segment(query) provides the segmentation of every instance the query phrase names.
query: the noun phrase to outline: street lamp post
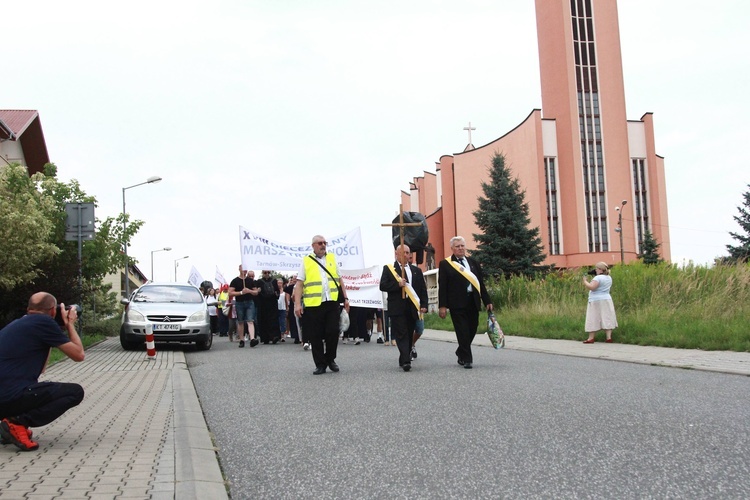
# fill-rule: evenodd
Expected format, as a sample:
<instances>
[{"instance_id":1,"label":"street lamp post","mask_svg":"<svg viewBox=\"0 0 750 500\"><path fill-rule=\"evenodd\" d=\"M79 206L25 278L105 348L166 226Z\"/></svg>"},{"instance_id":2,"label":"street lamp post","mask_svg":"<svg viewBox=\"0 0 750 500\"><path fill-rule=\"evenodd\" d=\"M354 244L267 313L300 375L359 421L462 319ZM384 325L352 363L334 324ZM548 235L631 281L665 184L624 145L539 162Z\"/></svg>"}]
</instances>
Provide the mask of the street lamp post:
<instances>
[{"instance_id":1,"label":"street lamp post","mask_svg":"<svg viewBox=\"0 0 750 500\"><path fill-rule=\"evenodd\" d=\"M127 249L126 226L127 220L126 213L125 190L146 184L157 183L163 179L158 176L151 176L146 181L137 184L122 188L123 210L123 241L125 264L125 297L128 298L130 289L129 284L129 263Z\"/></svg>"},{"instance_id":2,"label":"street lamp post","mask_svg":"<svg viewBox=\"0 0 750 500\"><path fill-rule=\"evenodd\" d=\"M155 252L166 251L172 251L171 247L164 247L164 248L151 251L151 280L153 283L154 279L154 264L153 255Z\"/></svg>"},{"instance_id":3,"label":"street lamp post","mask_svg":"<svg viewBox=\"0 0 750 500\"><path fill-rule=\"evenodd\" d=\"M622 208L627 204L627 200L622 200L621 206L615 207L615 209L618 213L618 227L614 230L619 233L620 245L621 260L621 264L624 264L624 253L623 242L622 219Z\"/></svg>"},{"instance_id":4,"label":"street lamp post","mask_svg":"<svg viewBox=\"0 0 750 500\"><path fill-rule=\"evenodd\" d=\"M177 282L177 275L178 261L183 260L189 258L189 256L184 256L184 257L174 260L174 264L175 274L174 273L175 278L175 282Z\"/></svg>"}]
</instances>

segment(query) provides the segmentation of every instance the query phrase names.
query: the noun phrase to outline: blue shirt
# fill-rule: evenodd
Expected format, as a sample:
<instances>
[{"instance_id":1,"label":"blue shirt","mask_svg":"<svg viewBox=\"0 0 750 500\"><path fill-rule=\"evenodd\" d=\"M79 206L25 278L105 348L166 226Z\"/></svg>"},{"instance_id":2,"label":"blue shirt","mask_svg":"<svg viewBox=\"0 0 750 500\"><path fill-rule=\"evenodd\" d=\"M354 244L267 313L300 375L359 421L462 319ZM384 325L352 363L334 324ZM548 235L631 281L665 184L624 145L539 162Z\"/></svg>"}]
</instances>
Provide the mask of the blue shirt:
<instances>
[{"instance_id":1,"label":"blue shirt","mask_svg":"<svg viewBox=\"0 0 750 500\"><path fill-rule=\"evenodd\" d=\"M612 284L612 278L608 275L600 274L593 278L592 282L596 281L600 285L594 290L589 290L589 302L611 299L610 291Z\"/></svg>"},{"instance_id":2,"label":"blue shirt","mask_svg":"<svg viewBox=\"0 0 750 500\"><path fill-rule=\"evenodd\" d=\"M70 341L53 318L45 314L30 314L12 322L0 331L0 403L8 402L18 398L25 388L36 383L46 364L51 347L57 347Z\"/></svg>"}]
</instances>

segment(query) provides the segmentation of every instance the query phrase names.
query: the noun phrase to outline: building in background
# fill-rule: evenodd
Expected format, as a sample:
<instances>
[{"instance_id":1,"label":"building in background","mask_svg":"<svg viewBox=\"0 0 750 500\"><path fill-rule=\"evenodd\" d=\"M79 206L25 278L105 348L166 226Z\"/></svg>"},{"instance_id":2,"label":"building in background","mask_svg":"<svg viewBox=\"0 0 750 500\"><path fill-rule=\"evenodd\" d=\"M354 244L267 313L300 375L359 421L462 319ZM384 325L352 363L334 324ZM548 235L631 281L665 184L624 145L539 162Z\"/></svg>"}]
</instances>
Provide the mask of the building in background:
<instances>
[{"instance_id":1,"label":"building in background","mask_svg":"<svg viewBox=\"0 0 750 500\"><path fill-rule=\"evenodd\" d=\"M0 110L0 166L15 163L28 167L29 175L39 172L43 172L44 165L50 161L38 112L34 110Z\"/></svg>"},{"instance_id":2,"label":"building in background","mask_svg":"<svg viewBox=\"0 0 750 500\"><path fill-rule=\"evenodd\" d=\"M476 148L470 143L463 152L440 157L435 171L413 179L409 192L402 191L401 202L406 210L420 212L426 215L436 262L450 254L449 239L455 235L465 236L469 249L476 247L472 234L479 232L472 214L478 207L477 196L483 196L481 182L489 182L488 170L496 153L504 154L509 168L524 190L532 225L538 227L547 256L544 263L564 267L588 266L602 260L610 264L635 260L641 249L645 232L649 230L660 245L659 254L668 261L670 254L664 160L656 154L652 113L646 113L638 120L627 120L616 0L536 0L536 11L543 110L535 109L515 128L488 144Z\"/></svg>"}]
</instances>

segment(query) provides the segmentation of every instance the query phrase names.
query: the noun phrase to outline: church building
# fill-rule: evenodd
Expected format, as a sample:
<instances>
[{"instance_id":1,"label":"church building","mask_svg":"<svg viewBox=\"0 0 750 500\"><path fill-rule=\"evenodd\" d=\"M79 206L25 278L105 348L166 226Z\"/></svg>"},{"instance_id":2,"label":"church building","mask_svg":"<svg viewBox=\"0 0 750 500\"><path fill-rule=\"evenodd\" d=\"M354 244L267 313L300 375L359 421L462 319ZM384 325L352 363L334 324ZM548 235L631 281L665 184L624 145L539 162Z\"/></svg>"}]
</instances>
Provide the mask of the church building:
<instances>
[{"instance_id":1,"label":"church building","mask_svg":"<svg viewBox=\"0 0 750 500\"><path fill-rule=\"evenodd\" d=\"M436 262L450 254L449 239L457 234L466 238L469 250L477 247L472 234L479 232L472 214L478 207L477 197L484 195L480 183L489 182L488 169L496 153L505 154L506 163L524 191L532 227L538 227L547 257L543 264L553 264L560 268L589 266L601 260L609 264L634 261L640 253L646 231L650 231L660 245L659 254L668 261L670 257L664 159L656 154L652 113L646 113L638 120L627 120L616 0L535 0L542 98L542 110L535 109L515 128L486 145L475 147L469 144L464 152L442 156L436 164L436 171L413 179L409 192L402 191L401 200L404 210L425 213Z\"/></svg>"}]
</instances>

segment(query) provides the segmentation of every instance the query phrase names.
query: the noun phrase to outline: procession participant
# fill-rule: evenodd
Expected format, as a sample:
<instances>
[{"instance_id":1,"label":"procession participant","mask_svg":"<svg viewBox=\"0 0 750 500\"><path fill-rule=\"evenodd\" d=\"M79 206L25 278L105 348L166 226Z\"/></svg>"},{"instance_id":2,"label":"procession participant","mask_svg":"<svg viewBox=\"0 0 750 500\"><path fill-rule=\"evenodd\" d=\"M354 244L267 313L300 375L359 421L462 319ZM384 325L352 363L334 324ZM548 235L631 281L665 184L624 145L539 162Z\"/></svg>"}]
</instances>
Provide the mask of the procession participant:
<instances>
[{"instance_id":1,"label":"procession participant","mask_svg":"<svg viewBox=\"0 0 750 500\"><path fill-rule=\"evenodd\" d=\"M343 295L345 311L349 314L349 302L344 291L344 286L334 254L327 252L327 242L323 236L317 235L312 238L312 253L304 258L297 274L297 283L294 290L295 314L300 320L306 341L311 343L313 359L316 367L314 375L324 374L328 367L334 372L339 372L339 367L335 361L338 343L340 308L339 303L339 294Z\"/></svg>"},{"instance_id":2,"label":"procession participant","mask_svg":"<svg viewBox=\"0 0 750 500\"><path fill-rule=\"evenodd\" d=\"M411 253L409 247L405 245L399 245L395 250L396 261L383 267L380 283L380 290L388 294L387 303L392 335L395 339L399 352L399 366L407 373L411 368L412 341L415 325L421 314L427 310L428 299L425 281L421 270L407 261Z\"/></svg>"},{"instance_id":3,"label":"procession participant","mask_svg":"<svg viewBox=\"0 0 750 500\"><path fill-rule=\"evenodd\" d=\"M456 354L458 358L458 364L468 369L472 368L473 358L471 350L471 344L477 332L479 311L481 306L480 300L484 303L487 311L492 311L493 307L488 293L484 284L481 266L475 259L466 256L466 248L465 239L460 236L454 236L450 241L452 256L441 261L439 265L438 279L439 317L444 320L449 308L458 343Z\"/></svg>"}]
</instances>

